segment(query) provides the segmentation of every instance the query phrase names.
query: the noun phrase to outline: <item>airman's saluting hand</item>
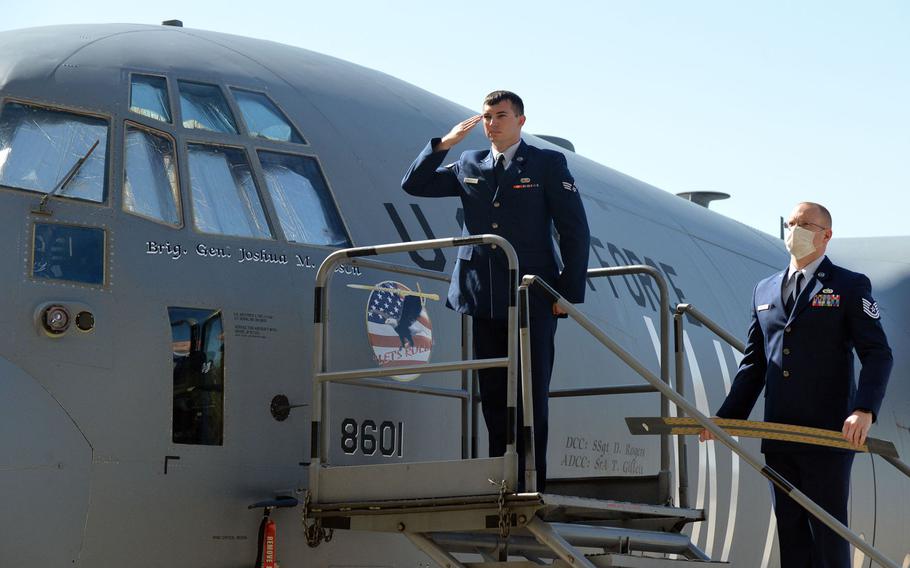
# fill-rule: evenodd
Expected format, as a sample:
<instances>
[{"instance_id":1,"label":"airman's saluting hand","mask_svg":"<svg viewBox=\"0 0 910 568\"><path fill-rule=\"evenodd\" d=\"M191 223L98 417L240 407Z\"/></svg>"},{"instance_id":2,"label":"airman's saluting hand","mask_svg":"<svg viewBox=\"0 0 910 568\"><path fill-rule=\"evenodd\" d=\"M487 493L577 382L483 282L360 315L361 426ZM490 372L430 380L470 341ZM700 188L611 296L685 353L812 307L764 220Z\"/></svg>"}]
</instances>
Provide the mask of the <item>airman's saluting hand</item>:
<instances>
[{"instance_id":1,"label":"airman's saluting hand","mask_svg":"<svg viewBox=\"0 0 910 568\"><path fill-rule=\"evenodd\" d=\"M476 115L455 125L441 140L433 149L436 151L448 150L463 140L466 136L482 119L482 115Z\"/></svg>"}]
</instances>

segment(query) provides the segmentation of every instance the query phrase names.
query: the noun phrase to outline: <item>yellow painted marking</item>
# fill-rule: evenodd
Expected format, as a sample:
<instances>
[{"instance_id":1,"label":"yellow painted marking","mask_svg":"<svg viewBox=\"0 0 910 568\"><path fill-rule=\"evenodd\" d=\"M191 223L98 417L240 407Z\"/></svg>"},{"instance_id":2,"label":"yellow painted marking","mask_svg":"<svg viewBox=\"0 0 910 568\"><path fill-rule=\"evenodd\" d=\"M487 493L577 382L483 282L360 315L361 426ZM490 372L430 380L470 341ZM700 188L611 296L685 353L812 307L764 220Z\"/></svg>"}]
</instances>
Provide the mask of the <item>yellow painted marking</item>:
<instances>
[{"instance_id":1,"label":"yellow painted marking","mask_svg":"<svg viewBox=\"0 0 910 568\"><path fill-rule=\"evenodd\" d=\"M862 452L868 452L897 457L897 451L891 442L867 437L867 443L858 447L843 439L841 432L804 426L733 419L715 418L711 420L732 436L767 439L818 445ZM632 433L649 434L696 435L702 433L703 427L690 417L655 417L651 418L627 418ZM633 426L638 427L643 431L636 432Z\"/></svg>"},{"instance_id":2,"label":"yellow painted marking","mask_svg":"<svg viewBox=\"0 0 910 568\"><path fill-rule=\"evenodd\" d=\"M436 301L440 299L439 295L434 293L424 293L419 291L405 290L394 288L386 288L377 286L373 286L356 284L347 284L348 288L395 293L401 296L415 296Z\"/></svg>"}]
</instances>

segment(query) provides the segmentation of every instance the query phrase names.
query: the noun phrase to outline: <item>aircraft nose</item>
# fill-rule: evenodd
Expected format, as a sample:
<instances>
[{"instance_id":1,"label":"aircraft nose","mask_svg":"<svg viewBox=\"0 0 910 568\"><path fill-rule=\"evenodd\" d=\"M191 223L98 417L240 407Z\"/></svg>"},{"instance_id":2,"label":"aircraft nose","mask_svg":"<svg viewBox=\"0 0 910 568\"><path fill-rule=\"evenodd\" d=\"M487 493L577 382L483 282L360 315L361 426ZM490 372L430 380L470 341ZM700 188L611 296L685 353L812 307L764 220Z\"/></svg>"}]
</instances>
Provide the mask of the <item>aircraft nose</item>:
<instances>
[{"instance_id":1,"label":"aircraft nose","mask_svg":"<svg viewBox=\"0 0 910 568\"><path fill-rule=\"evenodd\" d=\"M88 506L92 448L70 417L41 384L18 366L0 356L0 505L4 513L0 517L0 566L73 566L79 557Z\"/></svg>"}]
</instances>

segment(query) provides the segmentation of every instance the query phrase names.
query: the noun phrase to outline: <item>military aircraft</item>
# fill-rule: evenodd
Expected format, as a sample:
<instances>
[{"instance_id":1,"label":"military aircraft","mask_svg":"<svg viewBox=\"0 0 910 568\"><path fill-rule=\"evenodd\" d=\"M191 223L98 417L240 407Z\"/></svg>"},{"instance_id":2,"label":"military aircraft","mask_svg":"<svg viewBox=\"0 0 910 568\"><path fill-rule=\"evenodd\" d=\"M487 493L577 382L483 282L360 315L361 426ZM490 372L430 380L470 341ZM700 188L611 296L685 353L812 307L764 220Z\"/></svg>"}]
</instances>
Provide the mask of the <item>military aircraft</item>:
<instances>
[{"instance_id":1,"label":"military aircraft","mask_svg":"<svg viewBox=\"0 0 910 568\"><path fill-rule=\"evenodd\" d=\"M69 25L0 32L0 243L0 433L0 566L252 566L260 550L260 521L268 504L301 504L269 510L278 532L271 549L283 566L409 567L433 565L430 557L397 534L335 530L330 541L310 548L301 519L312 454L314 277L321 262L336 249L460 235L458 202L412 198L400 190L401 175L423 144L474 112L382 73L317 53L261 40L191 29L168 25ZM366 466L485 456L485 434L460 372L419 373L421 363L462 359L462 319L442 304L456 249L443 248L377 257L410 273L346 261L332 272L327 367L333 370L373 368L401 373L380 381L399 390L332 384L327 452L334 464ZM780 240L577 155L559 139L526 135L531 144L565 151L586 208L592 232L591 268L646 264L658 270L669 285L671 304L690 303L737 336L745 335L753 283L786 265L787 255ZM630 435L623 417L658 415L659 395L622 387L646 383L573 321L561 322L552 389L617 387L615 395L552 398L549 466L553 487L598 487L618 501L634 501L636 482L660 479L660 439ZM673 527L712 560L749 568L778 565L768 482L721 446L690 441L683 466L674 465L660 505L680 506L680 469L689 471L689 507L699 515ZM893 379L873 436L892 441L903 455L910 453L910 361L905 355L909 319L907 238L834 240L831 258L870 275L896 357ZM910 567L910 481L875 455L858 454L854 470L850 528L891 558ZM659 300L655 284L644 274L590 279L584 313L655 374L659 366ZM685 321L685 394L706 415L719 406L736 368L738 354L695 319ZM684 560L636 548L627 537L609 565L670 566ZM473 133L464 147L485 146L481 133ZM479 540L472 555L457 558L488 558ZM748 451L758 452L758 441L741 439ZM854 567L871 563L858 549Z\"/></svg>"}]
</instances>

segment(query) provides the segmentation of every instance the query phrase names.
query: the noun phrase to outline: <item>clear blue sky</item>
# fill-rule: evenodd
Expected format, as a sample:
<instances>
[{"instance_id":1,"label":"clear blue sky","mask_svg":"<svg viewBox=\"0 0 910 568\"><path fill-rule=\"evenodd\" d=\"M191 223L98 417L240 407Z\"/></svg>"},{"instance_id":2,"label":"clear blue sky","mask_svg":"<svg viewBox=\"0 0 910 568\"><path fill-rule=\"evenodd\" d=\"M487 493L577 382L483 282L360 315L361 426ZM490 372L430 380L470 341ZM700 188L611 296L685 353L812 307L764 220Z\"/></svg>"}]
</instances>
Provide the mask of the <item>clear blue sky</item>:
<instances>
[{"instance_id":1,"label":"clear blue sky","mask_svg":"<svg viewBox=\"0 0 910 568\"><path fill-rule=\"evenodd\" d=\"M866 0L737 1L719 0L495 2L410 0L257 2L126 2L54 0L31 3L0 0L0 30L66 23L126 22L156 24L171 18L182 19L187 26L274 40L339 57L393 75L473 109L488 91L507 87L525 98L528 132L553 134L573 140L579 153L670 192L714 189L734 196L713 206L718 211L776 236L778 220L799 200L821 201L832 209L836 237L910 234L907 218L910 190L910 2Z\"/></svg>"}]
</instances>

